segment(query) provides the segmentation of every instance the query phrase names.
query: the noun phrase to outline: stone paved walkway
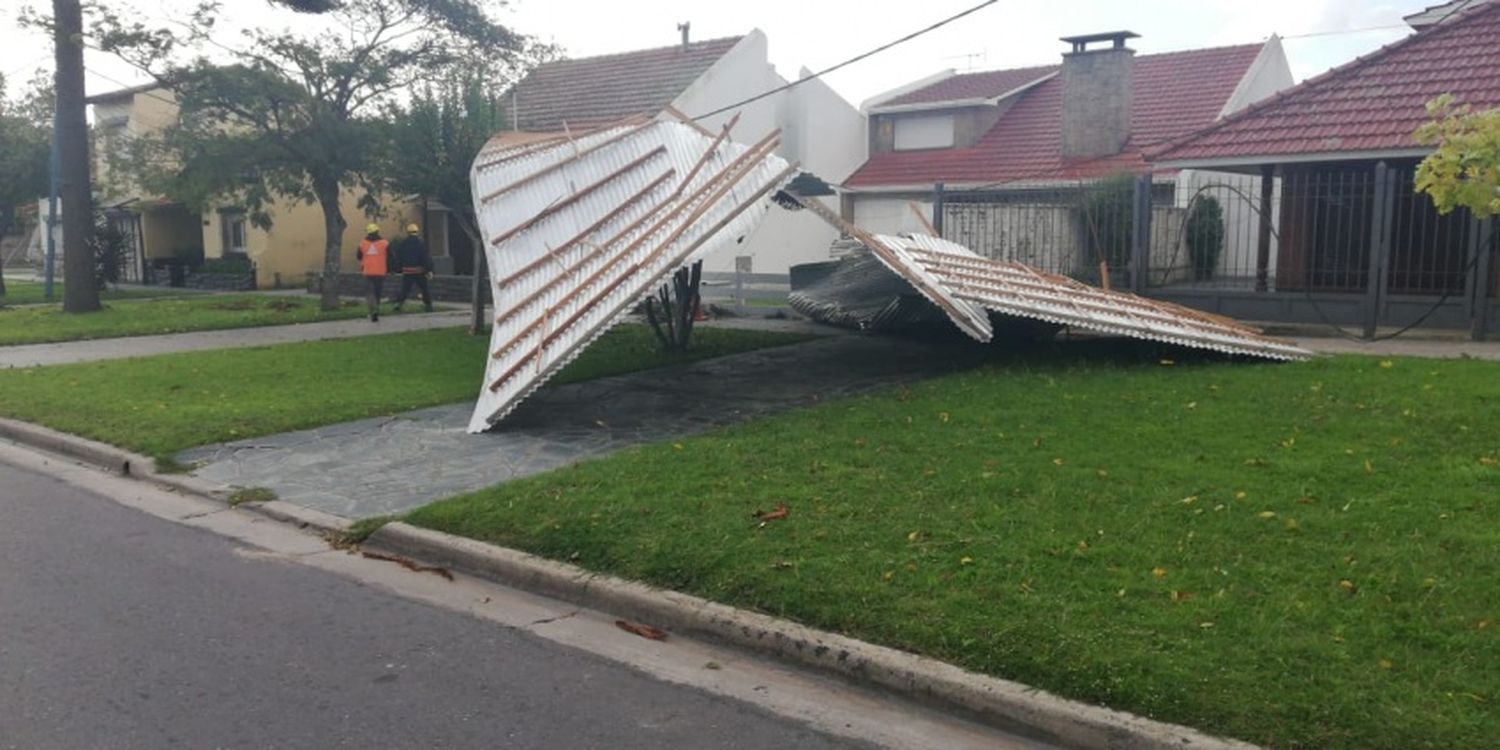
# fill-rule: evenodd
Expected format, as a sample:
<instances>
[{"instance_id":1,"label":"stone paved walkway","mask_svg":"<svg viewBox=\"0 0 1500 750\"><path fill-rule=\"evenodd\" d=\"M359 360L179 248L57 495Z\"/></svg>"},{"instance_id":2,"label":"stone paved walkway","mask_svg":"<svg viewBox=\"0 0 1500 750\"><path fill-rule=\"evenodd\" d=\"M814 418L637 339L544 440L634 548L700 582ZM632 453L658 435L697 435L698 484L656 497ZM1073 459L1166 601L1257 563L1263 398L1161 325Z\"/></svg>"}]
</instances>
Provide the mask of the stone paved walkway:
<instances>
[{"instance_id":1,"label":"stone paved walkway","mask_svg":"<svg viewBox=\"0 0 1500 750\"><path fill-rule=\"evenodd\" d=\"M787 347L755 351L671 369L620 376L545 389L532 396L497 429L477 437L464 432L472 405L465 403L187 451L178 460L203 465L193 473L214 481L246 487L269 487L286 501L351 518L402 512L444 497L549 470L642 443L657 442L832 398L934 376L976 363L986 356L985 347L929 345L882 336L836 336Z\"/></svg>"}]
</instances>

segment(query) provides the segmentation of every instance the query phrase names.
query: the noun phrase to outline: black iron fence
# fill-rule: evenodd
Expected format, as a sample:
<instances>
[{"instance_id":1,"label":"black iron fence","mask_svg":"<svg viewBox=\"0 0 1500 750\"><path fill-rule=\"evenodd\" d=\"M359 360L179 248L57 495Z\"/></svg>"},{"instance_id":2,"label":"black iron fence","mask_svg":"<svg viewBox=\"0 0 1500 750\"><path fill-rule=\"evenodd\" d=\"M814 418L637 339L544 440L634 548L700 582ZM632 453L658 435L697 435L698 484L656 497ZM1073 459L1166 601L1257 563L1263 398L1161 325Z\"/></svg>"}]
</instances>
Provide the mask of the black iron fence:
<instances>
[{"instance_id":1,"label":"black iron fence","mask_svg":"<svg viewBox=\"0 0 1500 750\"><path fill-rule=\"evenodd\" d=\"M1252 320L1352 326L1368 337L1382 327L1465 327L1482 337L1500 318L1500 258L1493 221L1480 222L1461 210L1442 216L1413 185L1415 162L1397 164L1289 165L1255 174L1187 170L1164 177L1121 177L1036 188L965 191L936 190L934 215L942 235L989 257L1026 263L1041 269Z\"/></svg>"}]
</instances>

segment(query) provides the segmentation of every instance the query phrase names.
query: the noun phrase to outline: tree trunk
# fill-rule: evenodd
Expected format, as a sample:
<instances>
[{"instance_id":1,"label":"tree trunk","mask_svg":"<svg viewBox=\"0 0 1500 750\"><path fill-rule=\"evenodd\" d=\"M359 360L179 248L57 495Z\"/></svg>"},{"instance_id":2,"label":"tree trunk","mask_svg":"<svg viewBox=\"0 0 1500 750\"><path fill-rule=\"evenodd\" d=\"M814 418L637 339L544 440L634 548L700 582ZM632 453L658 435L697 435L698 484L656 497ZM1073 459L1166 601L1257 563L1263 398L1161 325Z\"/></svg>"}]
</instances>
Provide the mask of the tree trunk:
<instances>
[{"instance_id":1,"label":"tree trunk","mask_svg":"<svg viewBox=\"0 0 1500 750\"><path fill-rule=\"evenodd\" d=\"M59 193L62 204L64 243L64 311L71 313L93 312L101 308L90 239L93 229L88 140L84 96L83 33L80 0L54 0L55 47L56 133L61 163Z\"/></svg>"},{"instance_id":2,"label":"tree trunk","mask_svg":"<svg viewBox=\"0 0 1500 750\"><path fill-rule=\"evenodd\" d=\"M339 184L336 180L316 178L313 185L315 197L323 213L325 225L325 253L321 289L321 309L325 311L337 310L340 306L339 283L343 235L347 225L341 213Z\"/></svg>"}]
</instances>

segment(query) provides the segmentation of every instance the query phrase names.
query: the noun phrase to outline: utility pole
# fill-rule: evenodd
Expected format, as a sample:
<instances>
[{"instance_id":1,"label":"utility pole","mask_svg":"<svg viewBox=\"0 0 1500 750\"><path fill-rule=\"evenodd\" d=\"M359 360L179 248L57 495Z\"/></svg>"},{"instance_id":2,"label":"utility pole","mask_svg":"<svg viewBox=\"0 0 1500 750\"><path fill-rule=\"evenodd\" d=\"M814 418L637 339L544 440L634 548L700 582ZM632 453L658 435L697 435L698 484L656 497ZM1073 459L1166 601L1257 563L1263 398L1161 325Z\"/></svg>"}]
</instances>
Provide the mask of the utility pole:
<instances>
[{"instance_id":1,"label":"utility pole","mask_svg":"<svg viewBox=\"0 0 1500 750\"><path fill-rule=\"evenodd\" d=\"M101 309L90 240L92 233L92 208L86 115L83 52L83 30L80 0L53 0L54 16L56 119L54 142L59 159L59 194L63 210L64 278L64 311L71 313L93 312Z\"/></svg>"}]
</instances>

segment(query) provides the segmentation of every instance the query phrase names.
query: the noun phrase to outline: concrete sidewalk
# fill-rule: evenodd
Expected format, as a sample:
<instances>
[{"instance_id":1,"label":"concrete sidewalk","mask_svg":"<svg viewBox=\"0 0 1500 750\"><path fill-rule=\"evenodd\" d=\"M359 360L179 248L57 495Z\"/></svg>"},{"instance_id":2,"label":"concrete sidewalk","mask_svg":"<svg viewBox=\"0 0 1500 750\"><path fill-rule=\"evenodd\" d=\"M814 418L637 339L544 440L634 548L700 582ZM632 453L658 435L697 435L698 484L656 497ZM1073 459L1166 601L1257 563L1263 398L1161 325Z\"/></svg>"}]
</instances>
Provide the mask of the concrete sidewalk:
<instances>
[{"instance_id":1,"label":"concrete sidewalk","mask_svg":"<svg viewBox=\"0 0 1500 750\"><path fill-rule=\"evenodd\" d=\"M1387 357L1416 357L1442 359L1454 359L1469 358L1500 361L1500 341L1490 341L1478 342L1466 339L1447 339L1425 338L1412 335L1382 341L1368 342L1343 338L1303 337L1291 339L1298 345L1321 354L1354 354Z\"/></svg>"},{"instance_id":2,"label":"concrete sidewalk","mask_svg":"<svg viewBox=\"0 0 1500 750\"><path fill-rule=\"evenodd\" d=\"M143 336L0 347L0 369L86 362L203 350L254 347L298 342L359 337L381 334L464 326L470 321L468 312L442 312L426 314L386 315L377 324L363 318L346 320Z\"/></svg>"}]
</instances>

